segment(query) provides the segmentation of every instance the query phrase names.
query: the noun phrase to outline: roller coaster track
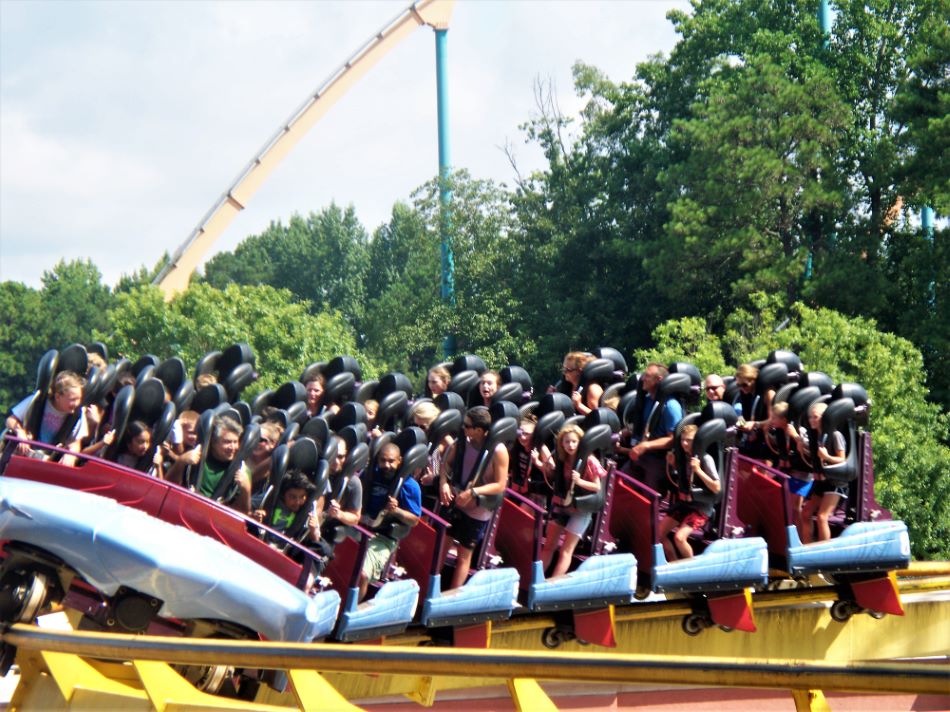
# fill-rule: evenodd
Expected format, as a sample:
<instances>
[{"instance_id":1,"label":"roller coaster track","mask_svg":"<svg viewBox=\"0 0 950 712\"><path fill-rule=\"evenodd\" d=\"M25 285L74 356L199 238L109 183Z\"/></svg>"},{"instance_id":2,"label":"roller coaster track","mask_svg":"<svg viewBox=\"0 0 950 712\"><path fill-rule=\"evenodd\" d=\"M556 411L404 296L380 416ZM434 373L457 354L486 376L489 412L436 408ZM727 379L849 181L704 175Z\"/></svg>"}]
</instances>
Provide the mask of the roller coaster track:
<instances>
[{"instance_id":1,"label":"roller coaster track","mask_svg":"<svg viewBox=\"0 0 950 712\"><path fill-rule=\"evenodd\" d=\"M348 708L352 699L367 701L384 696L403 695L431 705L438 691L483 687L505 682L518 709L556 709L536 680L552 681L783 689L791 690L799 709L823 709L822 691L948 695L950 705L950 665L906 661L927 658L946 659L950 652L950 564L935 564L900 572L899 589L905 600L905 616L876 620L862 614L841 625L829 619L827 603L840 594L835 585L757 593L753 598L759 632L755 634L728 633L712 629L692 639L679 632L679 619L692 609L687 600L639 603L616 608L617 653L596 653L572 641L556 652L540 651L539 632L557 622L550 616L526 616L493 625L490 650L479 650L420 646L429 636L411 632L388 639L384 646L265 643L54 631L23 625L11 625L2 632L3 643L16 646L23 679L11 703L16 708L122 705L130 708L169 709L187 706L257 709L305 709ZM263 686L253 704L210 696L196 690L171 668L170 664L223 665L288 671L289 692L281 694ZM89 662L86 658L133 661L122 666Z\"/></svg>"}]
</instances>

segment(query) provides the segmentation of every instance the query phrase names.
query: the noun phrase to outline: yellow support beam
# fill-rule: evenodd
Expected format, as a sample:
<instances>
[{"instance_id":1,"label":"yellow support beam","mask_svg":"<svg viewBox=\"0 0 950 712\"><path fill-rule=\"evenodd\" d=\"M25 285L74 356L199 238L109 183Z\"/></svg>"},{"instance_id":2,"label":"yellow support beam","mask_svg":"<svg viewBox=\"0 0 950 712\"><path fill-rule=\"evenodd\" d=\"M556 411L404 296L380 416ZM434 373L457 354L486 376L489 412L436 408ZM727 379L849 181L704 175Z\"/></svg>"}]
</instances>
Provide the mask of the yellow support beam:
<instances>
[{"instance_id":1,"label":"yellow support beam","mask_svg":"<svg viewBox=\"0 0 950 712\"><path fill-rule=\"evenodd\" d=\"M507 687L518 712L558 712L558 708L550 699L538 683L534 679L515 678L507 680Z\"/></svg>"},{"instance_id":2,"label":"yellow support beam","mask_svg":"<svg viewBox=\"0 0 950 712\"><path fill-rule=\"evenodd\" d=\"M828 704L823 693L819 690L793 690L792 693L797 712L832 712L831 708Z\"/></svg>"},{"instance_id":3,"label":"yellow support beam","mask_svg":"<svg viewBox=\"0 0 950 712\"><path fill-rule=\"evenodd\" d=\"M327 712L359 712L362 708L353 705L316 671L312 670L290 669L288 673L294 695L301 710L321 710Z\"/></svg>"},{"instance_id":4,"label":"yellow support beam","mask_svg":"<svg viewBox=\"0 0 950 712\"><path fill-rule=\"evenodd\" d=\"M103 709L148 710L152 709L147 696L143 690L132 685L106 676L92 665L78 656L65 653L42 651L41 656L42 661L60 693L65 707L73 709Z\"/></svg>"},{"instance_id":5,"label":"yellow support beam","mask_svg":"<svg viewBox=\"0 0 950 712\"><path fill-rule=\"evenodd\" d=\"M286 670L306 669L355 673L371 670L378 674L418 676L421 670L432 676L454 676L462 669L472 678L524 678L586 682L653 683L756 688L945 694L950 684L950 670L945 666L907 663L810 661L786 659L755 659L590 653L582 656L519 650L498 650L410 648L328 644L295 644L238 640L191 639L45 630L19 624L11 626L1 635L4 641L21 649L36 649L116 659L154 660L192 664L225 664L240 667Z\"/></svg>"},{"instance_id":6,"label":"yellow support beam","mask_svg":"<svg viewBox=\"0 0 950 712\"><path fill-rule=\"evenodd\" d=\"M144 660L133 660L133 665L155 710L159 712L177 712L185 710L204 710L211 711L242 710L264 712L289 712L290 708L259 704L217 696L200 691L164 662Z\"/></svg>"}]
</instances>

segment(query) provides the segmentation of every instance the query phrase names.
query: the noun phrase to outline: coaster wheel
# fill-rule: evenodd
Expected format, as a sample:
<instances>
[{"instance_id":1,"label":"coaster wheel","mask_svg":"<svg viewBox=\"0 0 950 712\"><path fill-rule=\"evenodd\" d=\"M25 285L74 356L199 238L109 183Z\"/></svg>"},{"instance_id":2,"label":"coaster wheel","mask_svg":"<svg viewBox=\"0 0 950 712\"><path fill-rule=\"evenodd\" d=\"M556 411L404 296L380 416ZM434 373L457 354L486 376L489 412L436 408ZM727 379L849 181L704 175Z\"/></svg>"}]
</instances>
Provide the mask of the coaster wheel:
<instances>
[{"instance_id":1,"label":"coaster wheel","mask_svg":"<svg viewBox=\"0 0 950 712\"><path fill-rule=\"evenodd\" d=\"M706 622L704 616L697 614L689 614L682 619L682 629L687 635L696 636L700 634L706 627Z\"/></svg>"},{"instance_id":2,"label":"coaster wheel","mask_svg":"<svg viewBox=\"0 0 950 712\"><path fill-rule=\"evenodd\" d=\"M845 600L838 600L833 603L830 610L830 614L833 620L843 623L848 621L853 616L856 611L856 607L852 602Z\"/></svg>"},{"instance_id":3,"label":"coaster wheel","mask_svg":"<svg viewBox=\"0 0 950 712\"><path fill-rule=\"evenodd\" d=\"M6 575L0 584L0 619L9 623L32 623L46 602L49 591L49 576L46 572L34 570L12 572Z\"/></svg>"}]
</instances>

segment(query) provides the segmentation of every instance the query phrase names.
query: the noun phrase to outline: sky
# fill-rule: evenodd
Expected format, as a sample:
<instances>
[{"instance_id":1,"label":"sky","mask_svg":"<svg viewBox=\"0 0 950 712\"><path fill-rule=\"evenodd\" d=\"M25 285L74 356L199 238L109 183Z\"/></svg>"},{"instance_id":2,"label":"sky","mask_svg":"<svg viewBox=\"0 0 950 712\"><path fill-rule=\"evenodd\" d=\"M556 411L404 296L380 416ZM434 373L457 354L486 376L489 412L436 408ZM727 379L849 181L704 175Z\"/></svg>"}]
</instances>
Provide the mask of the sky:
<instances>
[{"instance_id":1,"label":"sky","mask_svg":"<svg viewBox=\"0 0 950 712\"><path fill-rule=\"evenodd\" d=\"M342 62L409 5L407 1L337 0L280 2L178 0L89 2L0 0L0 281L16 280L38 288L43 274L62 259L91 258L108 284L175 251L267 140ZM512 184L515 174L503 147L511 146L521 174L544 167L539 149L526 142L519 126L536 114L534 88L537 80L552 81L563 114L574 116L584 103L574 93L570 69L577 60L598 67L616 82L632 79L637 64L658 53L668 54L677 38L665 14L672 8L690 9L685 0L459 0L452 15L447 43L451 156L453 167L467 169L474 177ZM405 201L438 170L434 32L420 27L385 57L327 113L269 178L208 253L227 250L276 221L322 209L332 203L351 205L369 232L386 221L395 202Z\"/></svg>"}]
</instances>

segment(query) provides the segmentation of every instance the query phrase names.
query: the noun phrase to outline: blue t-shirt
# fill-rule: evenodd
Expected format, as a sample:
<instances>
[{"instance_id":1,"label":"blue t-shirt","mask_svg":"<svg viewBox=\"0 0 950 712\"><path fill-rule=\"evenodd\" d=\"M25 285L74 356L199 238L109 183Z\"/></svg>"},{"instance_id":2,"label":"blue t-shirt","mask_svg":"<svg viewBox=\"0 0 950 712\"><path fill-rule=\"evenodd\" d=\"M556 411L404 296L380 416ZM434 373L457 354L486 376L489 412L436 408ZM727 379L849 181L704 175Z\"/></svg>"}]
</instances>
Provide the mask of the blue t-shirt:
<instances>
[{"instance_id":1,"label":"blue t-shirt","mask_svg":"<svg viewBox=\"0 0 950 712\"><path fill-rule=\"evenodd\" d=\"M388 500L391 481L385 479L376 469L368 494L368 499L364 508L364 513L370 520L375 519L384 508ZM410 477L404 481L396 498L399 508L406 510L417 516L421 516L422 512L421 497L421 488L416 480Z\"/></svg>"},{"instance_id":2,"label":"blue t-shirt","mask_svg":"<svg viewBox=\"0 0 950 712\"><path fill-rule=\"evenodd\" d=\"M683 417L683 410L681 404L674 398L667 400L661 416L655 428L649 432L649 439L654 439L673 434L678 423ZM645 425L653 410L655 401L649 394L644 394L644 417ZM648 438L640 438L641 441Z\"/></svg>"}]
</instances>

